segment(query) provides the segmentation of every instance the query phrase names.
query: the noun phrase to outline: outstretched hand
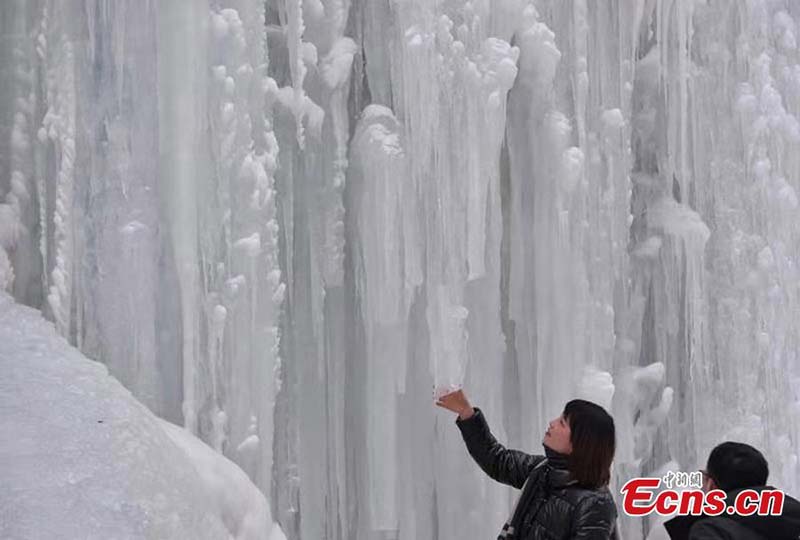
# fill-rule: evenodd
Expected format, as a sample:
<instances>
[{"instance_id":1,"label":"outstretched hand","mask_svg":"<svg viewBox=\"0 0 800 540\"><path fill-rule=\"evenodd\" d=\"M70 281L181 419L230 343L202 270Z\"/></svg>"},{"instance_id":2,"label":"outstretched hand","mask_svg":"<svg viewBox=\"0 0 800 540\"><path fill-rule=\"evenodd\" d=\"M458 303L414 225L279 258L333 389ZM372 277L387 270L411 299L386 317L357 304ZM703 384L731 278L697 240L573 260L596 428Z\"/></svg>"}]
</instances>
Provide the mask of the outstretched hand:
<instances>
[{"instance_id":1,"label":"outstretched hand","mask_svg":"<svg viewBox=\"0 0 800 540\"><path fill-rule=\"evenodd\" d=\"M436 405L449 410L458 414L462 420L470 418L474 414L474 410L465 395L463 391L459 389L439 397L436 402Z\"/></svg>"}]
</instances>

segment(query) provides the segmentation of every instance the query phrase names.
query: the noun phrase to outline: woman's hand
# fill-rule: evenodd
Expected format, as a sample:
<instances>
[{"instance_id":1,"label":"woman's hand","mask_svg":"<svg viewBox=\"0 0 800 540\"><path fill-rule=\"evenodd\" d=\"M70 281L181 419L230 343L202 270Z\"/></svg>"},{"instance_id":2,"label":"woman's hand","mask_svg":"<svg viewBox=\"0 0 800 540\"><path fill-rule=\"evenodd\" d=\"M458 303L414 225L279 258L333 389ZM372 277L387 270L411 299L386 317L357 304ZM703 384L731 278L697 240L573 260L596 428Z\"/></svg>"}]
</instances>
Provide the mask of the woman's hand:
<instances>
[{"instance_id":1,"label":"woman's hand","mask_svg":"<svg viewBox=\"0 0 800 540\"><path fill-rule=\"evenodd\" d=\"M460 419L465 420L469 418L474 414L474 410L462 390L457 390L439 397L436 402L436 405L457 413Z\"/></svg>"}]
</instances>

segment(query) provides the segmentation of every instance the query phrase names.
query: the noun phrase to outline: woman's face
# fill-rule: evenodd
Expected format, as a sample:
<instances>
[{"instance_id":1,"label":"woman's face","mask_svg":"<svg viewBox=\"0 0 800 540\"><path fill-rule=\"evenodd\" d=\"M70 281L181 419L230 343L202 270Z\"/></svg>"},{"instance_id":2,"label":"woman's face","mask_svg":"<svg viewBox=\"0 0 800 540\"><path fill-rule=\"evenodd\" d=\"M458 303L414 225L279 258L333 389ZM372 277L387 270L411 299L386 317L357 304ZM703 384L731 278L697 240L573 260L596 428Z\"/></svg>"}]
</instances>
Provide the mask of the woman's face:
<instances>
[{"instance_id":1,"label":"woman's face","mask_svg":"<svg viewBox=\"0 0 800 540\"><path fill-rule=\"evenodd\" d=\"M563 414L550 422L544 436L543 444L552 450L567 455L572 453L572 446L570 438L571 434L569 423Z\"/></svg>"}]
</instances>

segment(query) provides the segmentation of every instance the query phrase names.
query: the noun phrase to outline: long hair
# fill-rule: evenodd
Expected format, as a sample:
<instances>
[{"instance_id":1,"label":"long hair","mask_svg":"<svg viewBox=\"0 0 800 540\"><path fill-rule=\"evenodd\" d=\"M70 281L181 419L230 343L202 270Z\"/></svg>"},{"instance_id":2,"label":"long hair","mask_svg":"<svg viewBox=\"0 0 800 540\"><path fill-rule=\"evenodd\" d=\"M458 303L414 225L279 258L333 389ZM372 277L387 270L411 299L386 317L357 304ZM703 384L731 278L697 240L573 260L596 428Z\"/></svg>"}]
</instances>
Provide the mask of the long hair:
<instances>
[{"instance_id":1,"label":"long hair","mask_svg":"<svg viewBox=\"0 0 800 540\"><path fill-rule=\"evenodd\" d=\"M614 457L616 441L615 436L615 428L613 419L603 408L596 404L588 401L577 399L567 403L564 410L564 417L570 425L570 439L572 446L572 452L568 457L568 464L572 476L581 486L589 488L597 488L608 485L610 478L610 467Z\"/></svg>"}]
</instances>

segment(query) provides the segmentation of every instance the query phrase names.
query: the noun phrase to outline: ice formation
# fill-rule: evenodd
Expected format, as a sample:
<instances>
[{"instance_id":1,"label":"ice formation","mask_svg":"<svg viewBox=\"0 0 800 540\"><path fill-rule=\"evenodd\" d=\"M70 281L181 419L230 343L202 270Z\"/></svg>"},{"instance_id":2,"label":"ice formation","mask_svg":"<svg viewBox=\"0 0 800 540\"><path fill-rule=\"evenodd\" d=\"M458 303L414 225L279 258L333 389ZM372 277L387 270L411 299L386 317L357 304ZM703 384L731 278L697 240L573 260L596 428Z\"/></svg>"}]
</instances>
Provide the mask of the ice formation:
<instances>
[{"instance_id":1,"label":"ice formation","mask_svg":"<svg viewBox=\"0 0 800 540\"><path fill-rule=\"evenodd\" d=\"M450 417L432 406L432 394L461 386L483 408L497 436L512 446L537 452L546 423L574 396L587 397L610 407L618 421L619 443L614 482L671 467L694 470L717 441L731 436L764 449L777 486L800 491L800 294L800 204L800 53L797 40L800 4L788 0L735 2L540 0L188 0L184 2L9 0L0 6L0 287L44 314L68 342L101 363L155 414L184 427L239 465L270 501L271 512L290 540L491 538L508 513L512 493L488 479L470 462ZM655 523L622 519L624 538L645 538Z\"/></svg>"},{"instance_id":2,"label":"ice formation","mask_svg":"<svg viewBox=\"0 0 800 540\"><path fill-rule=\"evenodd\" d=\"M258 540L286 540L277 524L272 521L268 501L241 469L183 428L156 417L110 375L104 365L88 360L68 344L36 310L16 304L8 294L0 291L0 367L5 375L0 382L0 429L4 435L0 441L0 480L3 486L0 499L5 514L0 519L0 537L9 538L172 538Z\"/></svg>"}]
</instances>

